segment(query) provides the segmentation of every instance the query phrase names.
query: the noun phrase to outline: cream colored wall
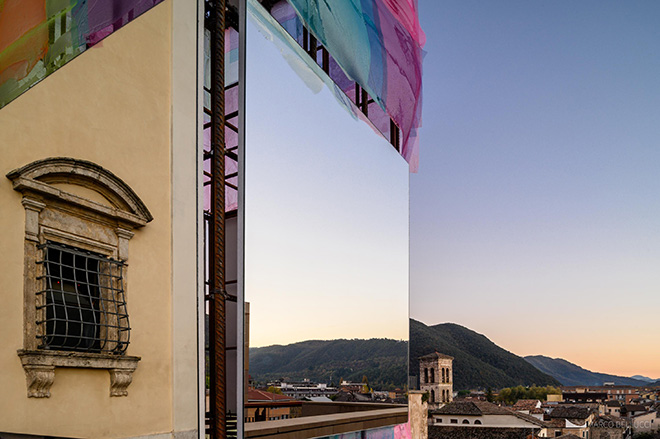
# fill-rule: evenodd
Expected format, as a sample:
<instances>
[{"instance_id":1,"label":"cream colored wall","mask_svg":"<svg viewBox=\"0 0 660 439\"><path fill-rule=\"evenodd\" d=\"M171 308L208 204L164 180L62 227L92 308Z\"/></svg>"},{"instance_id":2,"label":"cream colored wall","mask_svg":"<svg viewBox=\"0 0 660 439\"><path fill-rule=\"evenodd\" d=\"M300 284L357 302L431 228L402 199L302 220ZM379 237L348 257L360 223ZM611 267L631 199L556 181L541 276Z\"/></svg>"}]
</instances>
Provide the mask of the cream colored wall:
<instances>
[{"instance_id":1,"label":"cream colored wall","mask_svg":"<svg viewBox=\"0 0 660 439\"><path fill-rule=\"evenodd\" d=\"M198 13L204 10L203 0L172 0L172 9L172 196L172 328L173 374L172 386L173 396L173 429L176 439L190 439L198 437L198 431L204 428L204 410L203 401L205 385L203 362L198 362L198 352L204 349L203 343L204 325L198 325L198 311L203 314L204 308L198 310L197 296L201 297L200 306L204 305L202 279L198 279L197 260L204 250L198 249L201 224L196 221L202 218L203 205L198 188L202 187L201 177L197 170L202 168L202 147L198 148L203 118L199 117L198 94L201 89L203 70L198 63L197 52L204 40L196 37L202 33L203 20L198 20Z\"/></svg>"},{"instance_id":2,"label":"cream colored wall","mask_svg":"<svg viewBox=\"0 0 660 439\"><path fill-rule=\"evenodd\" d=\"M27 398L25 376L16 351L22 347L23 314L22 309L24 214L20 194L12 189L8 179L0 176L0 295L2 302L0 309L0 431L94 438L128 437L172 432L173 417L172 258L172 110L172 0L166 0L60 69L0 111L0 172L3 176L9 171L36 160L54 156L65 156L92 161L113 172L133 188L153 214L154 220L136 233L130 243L127 299L132 328L131 341L127 354L142 357L126 397L109 397L109 374L106 370L56 369L51 398ZM190 364L184 364L178 374L184 376L189 373ZM190 218L177 219L179 228L184 227ZM188 427L191 421L178 421Z\"/></svg>"}]
</instances>

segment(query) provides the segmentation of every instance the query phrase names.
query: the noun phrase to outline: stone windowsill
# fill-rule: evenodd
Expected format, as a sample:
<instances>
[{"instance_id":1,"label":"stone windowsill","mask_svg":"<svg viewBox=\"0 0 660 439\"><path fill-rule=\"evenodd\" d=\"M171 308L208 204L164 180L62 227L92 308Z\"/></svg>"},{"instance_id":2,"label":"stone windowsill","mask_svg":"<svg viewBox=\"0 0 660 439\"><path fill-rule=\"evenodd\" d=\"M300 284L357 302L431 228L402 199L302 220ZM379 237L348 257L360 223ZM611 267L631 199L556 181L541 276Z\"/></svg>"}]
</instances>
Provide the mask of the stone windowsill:
<instances>
[{"instance_id":1,"label":"stone windowsill","mask_svg":"<svg viewBox=\"0 0 660 439\"><path fill-rule=\"evenodd\" d=\"M132 381L132 376L141 358L134 356L122 356L103 354L45 350L26 350L20 349L18 354L26 374L28 397L45 398L50 397L50 389L55 379L55 367L103 369L108 370L110 377L110 396L127 396L127 388Z\"/></svg>"}]
</instances>

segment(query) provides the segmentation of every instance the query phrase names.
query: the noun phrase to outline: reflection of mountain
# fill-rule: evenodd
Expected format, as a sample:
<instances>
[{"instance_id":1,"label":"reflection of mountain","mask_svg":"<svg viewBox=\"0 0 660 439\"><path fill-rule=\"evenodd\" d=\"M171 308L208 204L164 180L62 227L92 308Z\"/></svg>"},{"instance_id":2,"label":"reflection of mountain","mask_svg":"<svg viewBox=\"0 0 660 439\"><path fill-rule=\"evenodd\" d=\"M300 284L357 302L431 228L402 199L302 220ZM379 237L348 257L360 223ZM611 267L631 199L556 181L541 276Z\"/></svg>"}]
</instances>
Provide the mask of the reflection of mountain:
<instances>
[{"instance_id":1,"label":"reflection of mountain","mask_svg":"<svg viewBox=\"0 0 660 439\"><path fill-rule=\"evenodd\" d=\"M613 382L617 385L626 385L639 386L648 385L647 382L631 378L600 373L590 371L560 358L555 359L544 356L538 355L536 356L528 356L524 358L540 370L554 377L564 385L569 386L581 385L596 386L601 386L606 382Z\"/></svg>"},{"instance_id":2,"label":"reflection of mountain","mask_svg":"<svg viewBox=\"0 0 660 439\"><path fill-rule=\"evenodd\" d=\"M418 366L418 358L435 350L454 357L453 369L454 377L454 390L460 390L492 387L494 389L519 385L556 385L560 383L552 377L540 371L520 357L497 346L486 337L460 325L448 323L429 326L410 318L410 365L411 375L417 375Z\"/></svg>"},{"instance_id":3,"label":"reflection of mountain","mask_svg":"<svg viewBox=\"0 0 660 439\"><path fill-rule=\"evenodd\" d=\"M318 382L338 384L340 379L359 383L366 374L371 387L377 390L393 390L397 387L403 388L407 380L407 342L387 339L353 340L340 339L325 341L312 340L286 345L279 345L257 348L250 348L250 374L253 380L259 383L279 379L294 381L306 379Z\"/></svg>"}]
</instances>

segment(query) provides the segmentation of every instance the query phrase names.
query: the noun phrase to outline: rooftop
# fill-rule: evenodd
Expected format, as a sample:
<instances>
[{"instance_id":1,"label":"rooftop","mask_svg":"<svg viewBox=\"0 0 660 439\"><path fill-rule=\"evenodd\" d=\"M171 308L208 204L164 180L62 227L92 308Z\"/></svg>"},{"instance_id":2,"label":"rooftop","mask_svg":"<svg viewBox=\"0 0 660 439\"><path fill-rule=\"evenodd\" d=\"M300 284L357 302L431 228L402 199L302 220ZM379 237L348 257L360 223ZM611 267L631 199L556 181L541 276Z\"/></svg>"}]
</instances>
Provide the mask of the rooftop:
<instances>
[{"instance_id":1,"label":"rooftop","mask_svg":"<svg viewBox=\"0 0 660 439\"><path fill-rule=\"evenodd\" d=\"M489 402L481 401L461 401L447 404L439 409L434 410L430 413L441 415L468 415L472 416L493 415L504 415L513 416L539 426L545 427L546 423L533 416L529 415L505 408Z\"/></svg>"},{"instance_id":2,"label":"rooftop","mask_svg":"<svg viewBox=\"0 0 660 439\"><path fill-rule=\"evenodd\" d=\"M262 390L253 389L249 389L247 393L247 398L248 402L260 402L291 401L295 401L295 399L288 396L273 393Z\"/></svg>"},{"instance_id":3,"label":"rooftop","mask_svg":"<svg viewBox=\"0 0 660 439\"><path fill-rule=\"evenodd\" d=\"M453 360L454 358L450 356L443 354L440 353L436 351L418 358L420 359L418 360L422 360L443 359L448 359Z\"/></svg>"},{"instance_id":4,"label":"rooftop","mask_svg":"<svg viewBox=\"0 0 660 439\"><path fill-rule=\"evenodd\" d=\"M561 406L552 410L549 414L550 418L575 419L579 419L582 420L586 419L590 416L591 412L588 408L584 407L570 406L565 407Z\"/></svg>"},{"instance_id":5,"label":"rooftop","mask_svg":"<svg viewBox=\"0 0 660 439\"><path fill-rule=\"evenodd\" d=\"M519 400L514 404L512 408L515 410L531 410L541 406L541 401L536 399L522 399L520 400Z\"/></svg>"}]
</instances>

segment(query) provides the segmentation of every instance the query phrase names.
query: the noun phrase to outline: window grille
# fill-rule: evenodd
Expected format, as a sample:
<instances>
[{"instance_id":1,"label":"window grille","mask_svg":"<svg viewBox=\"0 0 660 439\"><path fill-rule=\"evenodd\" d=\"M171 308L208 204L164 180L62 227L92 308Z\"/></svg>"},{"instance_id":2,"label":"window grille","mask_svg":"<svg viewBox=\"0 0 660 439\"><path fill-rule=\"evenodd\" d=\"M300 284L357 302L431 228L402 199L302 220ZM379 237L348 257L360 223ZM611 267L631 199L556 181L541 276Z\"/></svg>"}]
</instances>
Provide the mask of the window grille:
<instances>
[{"instance_id":1,"label":"window grille","mask_svg":"<svg viewBox=\"0 0 660 439\"><path fill-rule=\"evenodd\" d=\"M37 262L43 267L42 275L37 278L42 282L42 289L37 292L37 318L39 349L45 349L116 354L122 355L128 346L130 337L130 329L123 287L123 273L124 263L102 255L61 244L48 241L38 247L42 252L42 260Z\"/></svg>"}]
</instances>

